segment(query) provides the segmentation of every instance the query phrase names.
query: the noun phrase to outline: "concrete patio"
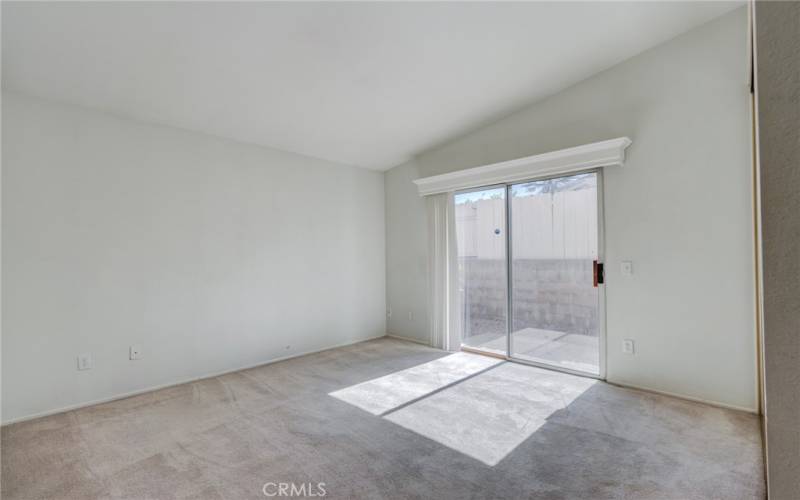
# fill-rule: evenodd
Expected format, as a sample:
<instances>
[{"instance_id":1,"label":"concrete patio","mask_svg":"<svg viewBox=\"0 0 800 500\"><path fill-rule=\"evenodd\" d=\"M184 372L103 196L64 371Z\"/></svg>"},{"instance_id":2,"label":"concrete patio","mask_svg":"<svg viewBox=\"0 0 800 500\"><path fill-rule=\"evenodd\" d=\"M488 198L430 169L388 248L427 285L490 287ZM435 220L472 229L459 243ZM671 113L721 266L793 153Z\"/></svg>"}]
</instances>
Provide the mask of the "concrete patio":
<instances>
[{"instance_id":1,"label":"concrete patio","mask_svg":"<svg viewBox=\"0 0 800 500\"><path fill-rule=\"evenodd\" d=\"M512 333L511 340L512 344L511 351L512 356L525 360L548 364L563 368L594 374L599 374L599 346L598 337L594 336L575 334L542 329L525 328ZM505 334L486 333L469 337L464 341L464 345L470 348L489 351L495 353L506 354L507 343Z\"/></svg>"}]
</instances>

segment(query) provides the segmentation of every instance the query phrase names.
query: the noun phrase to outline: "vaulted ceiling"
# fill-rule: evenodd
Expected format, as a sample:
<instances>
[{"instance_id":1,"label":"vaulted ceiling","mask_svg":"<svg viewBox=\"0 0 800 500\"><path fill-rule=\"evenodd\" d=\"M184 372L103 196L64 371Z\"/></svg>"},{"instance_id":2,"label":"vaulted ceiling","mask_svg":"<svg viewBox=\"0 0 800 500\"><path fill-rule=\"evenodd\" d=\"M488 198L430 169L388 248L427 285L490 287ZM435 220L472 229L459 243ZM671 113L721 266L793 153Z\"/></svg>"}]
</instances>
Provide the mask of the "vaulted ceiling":
<instances>
[{"instance_id":1,"label":"vaulted ceiling","mask_svg":"<svg viewBox=\"0 0 800 500\"><path fill-rule=\"evenodd\" d=\"M366 168L386 170L427 149L519 109L737 7L742 2L436 3L199 3L188 2L24 3L2 2L2 82L5 89L90 107L137 119L174 126Z\"/></svg>"}]
</instances>

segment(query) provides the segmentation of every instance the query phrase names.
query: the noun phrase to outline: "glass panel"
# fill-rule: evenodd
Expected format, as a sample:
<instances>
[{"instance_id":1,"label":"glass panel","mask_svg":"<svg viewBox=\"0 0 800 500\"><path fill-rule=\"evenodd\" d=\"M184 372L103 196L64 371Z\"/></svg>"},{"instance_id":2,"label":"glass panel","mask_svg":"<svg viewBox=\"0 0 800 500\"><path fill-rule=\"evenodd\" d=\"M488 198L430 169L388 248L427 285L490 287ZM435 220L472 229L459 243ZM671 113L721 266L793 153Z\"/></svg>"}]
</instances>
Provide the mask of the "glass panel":
<instances>
[{"instance_id":1,"label":"glass panel","mask_svg":"<svg viewBox=\"0 0 800 500\"><path fill-rule=\"evenodd\" d=\"M455 194L455 209L458 255L459 287L463 317L462 345L505 355L507 351L507 270L506 265L505 186Z\"/></svg>"},{"instance_id":2,"label":"glass panel","mask_svg":"<svg viewBox=\"0 0 800 500\"><path fill-rule=\"evenodd\" d=\"M593 261L598 258L597 173L582 174L512 185L510 190L512 250L512 313L511 356L593 374L599 374L599 291L593 284Z\"/></svg>"}]
</instances>

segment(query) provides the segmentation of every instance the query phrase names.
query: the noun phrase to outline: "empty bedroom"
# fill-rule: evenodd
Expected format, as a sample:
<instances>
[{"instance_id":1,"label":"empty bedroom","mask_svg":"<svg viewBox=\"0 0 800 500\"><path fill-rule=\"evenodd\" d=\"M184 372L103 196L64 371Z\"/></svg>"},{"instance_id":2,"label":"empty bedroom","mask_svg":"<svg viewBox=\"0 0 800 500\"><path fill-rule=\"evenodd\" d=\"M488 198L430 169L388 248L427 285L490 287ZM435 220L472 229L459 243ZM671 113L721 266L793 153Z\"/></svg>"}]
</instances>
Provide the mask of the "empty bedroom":
<instances>
[{"instance_id":1,"label":"empty bedroom","mask_svg":"<svg viewBox=\"0 0 800 500\"><path fill-rule=\"evenodd\" d=\"M40 2L2 1L2 157L0 388L0 498L7 500L335 498L339 499L800 499L800 127L800 1L489 2Z\"/></svg>"}]
</instances>

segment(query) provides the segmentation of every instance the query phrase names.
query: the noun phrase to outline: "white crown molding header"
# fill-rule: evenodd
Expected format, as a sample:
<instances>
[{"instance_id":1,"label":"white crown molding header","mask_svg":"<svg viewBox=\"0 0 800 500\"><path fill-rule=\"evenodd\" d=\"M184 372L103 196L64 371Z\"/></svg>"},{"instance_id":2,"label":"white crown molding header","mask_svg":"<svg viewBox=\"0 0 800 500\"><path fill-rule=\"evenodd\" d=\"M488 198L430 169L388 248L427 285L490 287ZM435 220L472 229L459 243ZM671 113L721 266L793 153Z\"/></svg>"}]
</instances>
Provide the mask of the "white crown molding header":
<instances>
[{"instance_id":1,"label":"white crown molding header","mask_svg":"<svg viewBox=\"0 0 800 500\"><path fill-rule=\"evenodd\" d=\"M419 179L412 181L417 185L420 196L424 196L489 185L529 180L538 177L567 173L583 170L624 164L625 150L632 142L628 137L621 137L608 140L522 158L476 167Z\"/></svg>"}]
</instances>

